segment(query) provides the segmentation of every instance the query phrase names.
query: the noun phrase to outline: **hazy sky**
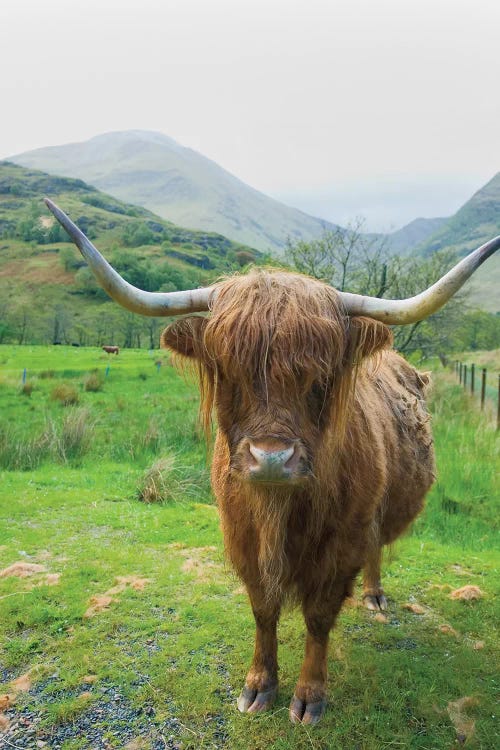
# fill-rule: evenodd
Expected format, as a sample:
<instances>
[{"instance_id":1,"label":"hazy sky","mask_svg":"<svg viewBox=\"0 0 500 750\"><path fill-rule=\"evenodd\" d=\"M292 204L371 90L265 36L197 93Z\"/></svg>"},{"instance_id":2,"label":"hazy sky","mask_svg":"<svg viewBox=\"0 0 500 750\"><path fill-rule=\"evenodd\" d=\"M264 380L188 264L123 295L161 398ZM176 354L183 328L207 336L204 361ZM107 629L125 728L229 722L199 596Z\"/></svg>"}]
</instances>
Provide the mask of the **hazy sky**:
<instances>
[{"instance_id":1,"label":"hazy sky","mask_svg":"<svg viewBox=\"0 0 500 750\"><path fill-rule=\"evenodd\" d=\"M158 130L208 156L252 186L337 222L363 213L372 228L388 228L420 215L448 215L500 169L500 0L205 0L0 0L0 158L37 147L87 139L102 132L135 128Z\"/></svg>"}]
</instances>

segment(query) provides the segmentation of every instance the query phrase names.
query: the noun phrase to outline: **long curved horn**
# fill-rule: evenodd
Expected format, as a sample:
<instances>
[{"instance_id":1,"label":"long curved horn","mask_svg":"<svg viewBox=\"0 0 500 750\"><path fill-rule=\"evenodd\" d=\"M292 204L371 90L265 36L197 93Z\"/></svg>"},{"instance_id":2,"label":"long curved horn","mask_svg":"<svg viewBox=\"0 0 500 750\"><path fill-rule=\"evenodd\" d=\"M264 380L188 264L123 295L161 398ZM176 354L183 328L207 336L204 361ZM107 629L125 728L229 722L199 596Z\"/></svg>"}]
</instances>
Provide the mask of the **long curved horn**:
<instances>
[{"instance_id":1,"label":"long curved horn","mask_svg":"<svg viewBox=\"0 0 500 750\"><path fill-rule=\"evenodd\" d=\"M208 311L212 289L208 288L163 293L143 291L125 281L109 264L85 235L78 228L61 209L50 200L45 198L46 205L80 250L102 288L116 301L128 310L147 316L171 316L193 312Z\"/></svg>"},{"instance_id":2,"label":"long curved horn","mask_svg":"<svg viewBox=\"0 0 500 750\"><path fill-rule=\"evenodd\" d=\"M432 286L423 292L413 297L402 300L389 300L343 292L339 292L347 313L351 315L364 315L391 325L410 324L423 320L442 307L458 290L479 266L500 247L500 236L497 236L468 255Z\"/></svg>"}]
</instances>

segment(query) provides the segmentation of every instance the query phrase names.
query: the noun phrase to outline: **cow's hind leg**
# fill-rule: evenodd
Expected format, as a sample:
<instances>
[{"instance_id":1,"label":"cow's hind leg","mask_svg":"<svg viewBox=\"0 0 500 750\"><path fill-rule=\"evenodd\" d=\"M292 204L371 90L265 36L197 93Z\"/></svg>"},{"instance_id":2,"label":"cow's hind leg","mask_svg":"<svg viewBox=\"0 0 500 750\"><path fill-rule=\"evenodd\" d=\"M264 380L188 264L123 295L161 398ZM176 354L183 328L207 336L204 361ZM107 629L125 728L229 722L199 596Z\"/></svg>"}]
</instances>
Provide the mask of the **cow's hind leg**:
<instances>
[{"instance_id":1,"label":"cow's hind leg","mask_svg":"<svg viewBox=\"0 0 500 750\"><path fill-rule=\"evenodd\" d=\"M277 641L277 625L280 613L281 601L268 601L261 590L247 585L256 624L255 646L253 660L242 691L237 702L238 709L242 712L254 713L264 711L271 707L276 697L278 684Z\"/></svg>"},{"instance_id":2,"label":"cow's hind leg","mask_svg":"<svg viewBox=\"0 0 500 750\"><path fill-rule=\"evenodd\" d=\"M381 568L382 548L379 544L371 548L365 563L363 570L363 600L364 606L369 610L374 611L387 610L387 601L381 583Z\"/></svg>"}]
</instances>

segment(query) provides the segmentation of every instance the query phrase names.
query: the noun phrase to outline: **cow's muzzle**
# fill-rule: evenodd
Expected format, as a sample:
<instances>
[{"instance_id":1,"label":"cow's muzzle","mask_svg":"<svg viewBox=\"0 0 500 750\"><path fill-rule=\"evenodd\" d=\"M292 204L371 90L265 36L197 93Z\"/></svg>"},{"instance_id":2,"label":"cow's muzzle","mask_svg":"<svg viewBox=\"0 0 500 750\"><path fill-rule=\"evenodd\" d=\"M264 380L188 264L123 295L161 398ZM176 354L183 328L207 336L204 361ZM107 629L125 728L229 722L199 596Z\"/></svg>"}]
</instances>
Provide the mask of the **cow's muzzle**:
<instances>
[{"instance_id":1,"label":"cow's muzzle","mask_svg":"<svg viewBox=\"0 0 500 750\"><path fill-rule=\"evenodd\" d=\"M275 439L250 439L246 438L241 443L238 450L239 457L238 466L246 481L272 484L297 483L306 479L311 473L306 451L300 440L283 442Z\"/></svg>"}]
</instances>

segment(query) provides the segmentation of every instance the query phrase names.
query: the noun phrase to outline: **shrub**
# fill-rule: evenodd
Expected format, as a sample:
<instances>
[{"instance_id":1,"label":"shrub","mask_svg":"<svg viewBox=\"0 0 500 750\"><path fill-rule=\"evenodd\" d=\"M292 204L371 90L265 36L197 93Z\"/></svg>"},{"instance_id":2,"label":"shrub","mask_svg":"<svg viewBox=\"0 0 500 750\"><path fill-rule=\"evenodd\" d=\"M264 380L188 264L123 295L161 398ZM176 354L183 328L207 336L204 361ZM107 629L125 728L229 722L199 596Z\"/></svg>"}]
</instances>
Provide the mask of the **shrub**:
<instances>
[{"instance_id":1,"label":"shrub","mask_svg":"<svg viewBox=\"0 0 500 750\"><path fill-rule=\"evenodd\" d=\"M55 377L55 370L50 369L52 370L45 370L40 372L39 374L39 378L42 379L51 379Z\"/></svg>"},{"instance_id":2,"label":"shrub","mask_svg":"<svg viewBox=\"0 0 500 750\"><path fill-rule=\"evenodd\" d=\"M32 381L28 381L21 385L20 390L20 394L26 396L31 397L32 393L34 389L34 384Z\"/></svg>"},{"instance_id":3,"label":"shrub","mask_svg":"<svg viewBox=\"0 0 500 750\"><path fill-rule=\"evenodd\" d=\"M73 385L66 383L61 383L54 387L51 392L51 399L55 401L59 401L63 406L74 405L79 402L79 394L77 389Z\"/></svg>"}]
</instances>

